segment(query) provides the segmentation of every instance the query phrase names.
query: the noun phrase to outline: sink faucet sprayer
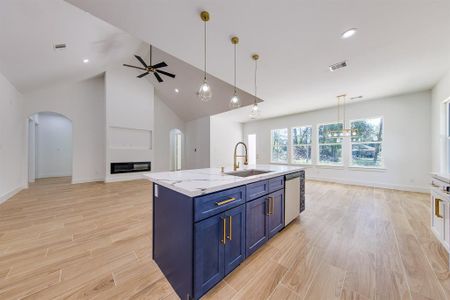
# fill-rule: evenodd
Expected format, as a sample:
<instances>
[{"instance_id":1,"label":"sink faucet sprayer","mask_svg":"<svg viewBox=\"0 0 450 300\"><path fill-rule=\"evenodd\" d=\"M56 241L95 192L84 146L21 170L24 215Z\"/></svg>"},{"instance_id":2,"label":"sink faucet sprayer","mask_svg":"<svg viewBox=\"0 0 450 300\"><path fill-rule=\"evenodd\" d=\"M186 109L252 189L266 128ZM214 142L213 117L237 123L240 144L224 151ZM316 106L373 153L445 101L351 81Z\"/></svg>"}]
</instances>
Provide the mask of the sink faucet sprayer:
<instances>
[{"instance_id":1,"label":"sink faucet sprayer","mask_svg":"<svg viewBox=\"0 0 450 300\"><path fill-rule=\"evenodd\" d=\"M237 162L237 157L244 157L244 165L248 165L248 158L247 147L245 143L243 142L238 142L235 146L234 151L234 155L233 170L236 171L239 167L239 162ZM237 155L237 147L241 144L244 146L245 154L246 155Z\"/></svg>"}]
</instances>

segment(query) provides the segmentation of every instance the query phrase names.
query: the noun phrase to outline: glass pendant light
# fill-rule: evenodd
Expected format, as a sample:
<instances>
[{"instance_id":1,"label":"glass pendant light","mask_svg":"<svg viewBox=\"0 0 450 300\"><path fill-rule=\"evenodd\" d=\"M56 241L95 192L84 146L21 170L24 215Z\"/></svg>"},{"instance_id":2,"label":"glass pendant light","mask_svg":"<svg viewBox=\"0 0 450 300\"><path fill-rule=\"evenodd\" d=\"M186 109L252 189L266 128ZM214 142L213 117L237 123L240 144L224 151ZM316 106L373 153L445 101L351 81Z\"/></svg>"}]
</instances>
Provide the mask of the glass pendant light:
<instances>
[{"instance_id":1,"label":"glass pendant light","mask_svg":"<svg viewBox=\"0 0 450 300\"><path fill-rule=\"evenodd\" d=\"M202 11L200 15L201 18L204 23L204 75L203 82L200 87L198 93L198 95L201 101L208 102L212 97L212 93L211 88L208 83L207 80L207 67L206 69L207 63L206 65L207 59L207 25L206 25L210 18L209 13L206 11Z\"/></svg>"},{"instance_id":2,"label":"glass pendant light","mask_svg":"<svg viewBox=\"0 0 450 300\"><path fill-rule=\"evenodd\" d=\"M233 36L231 39L231 41L234 46L234 91L233 95L230 100L230 108L239 108L241 104L240 101L238 94L237 96L236 79L236 61L237 57L236 52L237 44L239 43L239 39L237 36Z\"/></svg>"},{"instance_id":3,"label":"glass pendant light","mask_svg":"<svg viewBox=\"0 0 450 300\"><path fill-rule=\"evenodd\" d=\"M260 110L259 106L257 102L257 60L259 59L259 55L258 54L254 54L253 56L252 54L252 58L255 62L255 66L254 87L254 103L251 110L250 117L251 119L255 119L258 118L260 114Z\"/></svg>"}]
</instances>

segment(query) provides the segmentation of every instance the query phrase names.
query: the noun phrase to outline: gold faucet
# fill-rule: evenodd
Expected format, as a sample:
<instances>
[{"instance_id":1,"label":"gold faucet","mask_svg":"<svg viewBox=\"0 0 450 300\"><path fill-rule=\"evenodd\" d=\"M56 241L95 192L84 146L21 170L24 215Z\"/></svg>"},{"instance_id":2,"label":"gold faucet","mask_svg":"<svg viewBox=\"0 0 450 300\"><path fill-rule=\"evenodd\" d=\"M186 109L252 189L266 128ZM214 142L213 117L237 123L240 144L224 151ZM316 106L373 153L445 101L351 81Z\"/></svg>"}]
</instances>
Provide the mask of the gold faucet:
<instances>
[{"instance_id":1,"label":"gold faucet","mask_svg":"<svg viewBox=\"0 0 450 300\"><path fill-rule=\"evenodd\" d=\"M237 162L237 157L244 157L244 165L248 165L248 157L247 148L246 144L242 142L238 142L235 146L234 151L234 155L233 170L236 171L239 167L239 162ZM240 144L244 145L245 155L237 155L237 148L239 145Z\"/></svg>"}]
</instances>

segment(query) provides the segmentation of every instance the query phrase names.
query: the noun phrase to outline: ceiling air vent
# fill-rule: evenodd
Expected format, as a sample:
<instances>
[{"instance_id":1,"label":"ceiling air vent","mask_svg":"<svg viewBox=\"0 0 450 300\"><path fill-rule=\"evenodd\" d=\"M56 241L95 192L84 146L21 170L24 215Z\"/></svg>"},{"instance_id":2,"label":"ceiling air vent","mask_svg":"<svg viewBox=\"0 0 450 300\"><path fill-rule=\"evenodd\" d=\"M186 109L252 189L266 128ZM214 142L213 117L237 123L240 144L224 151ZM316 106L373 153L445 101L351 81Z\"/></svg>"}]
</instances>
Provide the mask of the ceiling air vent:
<instances>
[{"instance_id":1,"label":"ceiling air vent","mask_svg":"<svg viewBox=\"0 0 450 300\"><path fill-rule=\"evenodd\" d=\"M348 66L347 63L347 61L341 61L343 62L339 62L335 64L329 66L329 70L332 71L332 72L337 70Z\"/></svg>"},{"instance_id":2,"label":"ceiling air vent","mask_svg":"<svg viewBox=\"0 0 450 300\"><path fill-rule=\"evenodd\" d=\"M62 50L66 48L68 46L64 43L59 43L61 44L55 44L54 47L55 50Z\"/></svg>"}]
</instances>

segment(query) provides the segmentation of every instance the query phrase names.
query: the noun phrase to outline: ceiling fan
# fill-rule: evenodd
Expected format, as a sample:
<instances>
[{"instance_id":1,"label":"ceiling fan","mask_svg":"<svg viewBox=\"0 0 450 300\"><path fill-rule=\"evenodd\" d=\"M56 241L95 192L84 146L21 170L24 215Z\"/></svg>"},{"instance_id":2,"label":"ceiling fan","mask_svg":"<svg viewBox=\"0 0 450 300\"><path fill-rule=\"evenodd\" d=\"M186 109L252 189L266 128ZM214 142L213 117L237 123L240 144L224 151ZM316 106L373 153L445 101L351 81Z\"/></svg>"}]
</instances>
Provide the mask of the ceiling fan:
<instances>
[{"instance_id":1,"label":"ceiling fan","mask_svg":"<svg viewBox=\"0 0 450 300\"><path fill-rule=\"evenodd\" d=\"M158 69L169 66L164 62L165 61L152 65L152 47L150 44L150 62L148 66L143 59L139 56L138 55L134 55L137 60L143 65L143 67L133 66L134 65L123 64L123 67L124 66L141 70L146 71L136 77L141 78L151 73L153 73L156 78L160 83L164 81L163 80L159 74L160 74L173 78L175 78L175 74L169 73L165 71Z\"/></svg>"}]
</instances>

